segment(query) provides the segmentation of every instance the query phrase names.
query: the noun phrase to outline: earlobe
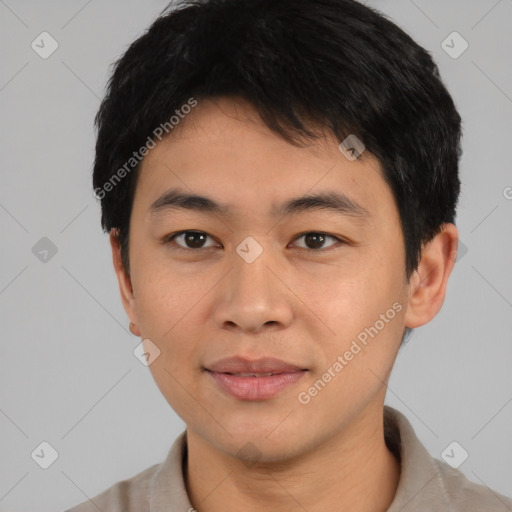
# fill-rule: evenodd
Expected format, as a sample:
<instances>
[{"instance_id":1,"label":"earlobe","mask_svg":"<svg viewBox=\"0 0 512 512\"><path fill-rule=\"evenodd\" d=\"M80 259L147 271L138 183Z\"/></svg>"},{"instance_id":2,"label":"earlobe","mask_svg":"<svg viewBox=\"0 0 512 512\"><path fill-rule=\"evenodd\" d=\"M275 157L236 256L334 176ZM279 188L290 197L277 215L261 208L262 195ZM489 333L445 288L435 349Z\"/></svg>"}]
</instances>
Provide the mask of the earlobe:
<instances>
[{"instance_id":1,"label":"earlobe","mask_svg":"<svg viewBox=\"0 0 512 512\"><path fill-rule=\"evenodd\" d=\"M407 312L405 318L405 327L415 328L425 324L432 320L440 310L444 302L448 280L454 266L457 252L458 240L458 232L455 224L445 223L441 232L423 248L422 255L417 269L410 280Z\"/></svg>"},{"instance_id":2,"label":"earlobe","mask_svg":"<svg viewBox=\"0 0 512 512\"><path fill-rule=\"evenodd\" d=\"M135 309L135 305L133 288L131 278L126 272L122 263L120 242L118 236L118 231L116 227L110 231L109 237L112 250L113 265L117 276L122 302L124 308L131 322L136 326L137 324L137 317ZM138 333L132 331L133 335ZM138 331L137 327L134 328Z\"/></svg>"}]
</instances>

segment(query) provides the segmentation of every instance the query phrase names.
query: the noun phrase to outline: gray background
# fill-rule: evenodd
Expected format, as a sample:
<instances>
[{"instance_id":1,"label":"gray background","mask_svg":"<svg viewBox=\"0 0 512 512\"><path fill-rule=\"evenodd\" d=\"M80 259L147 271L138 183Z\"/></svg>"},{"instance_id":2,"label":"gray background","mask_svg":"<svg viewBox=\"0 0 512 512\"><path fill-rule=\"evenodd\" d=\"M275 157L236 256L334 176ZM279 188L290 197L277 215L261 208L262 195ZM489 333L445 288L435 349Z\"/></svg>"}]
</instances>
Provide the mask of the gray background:
<instances>
[{"instance_id":1,"label":"gray background","mask_svg":"<svg viewBox=\"0 0 512 512\"><path fill-rule=\"evenodd\" d=\"M0 72L1 139L2 155L0 199L1 252L0 279L1 349L0 358L0 511L56 511L86 500L109 486L163 460L173 440L185 427L160 394L148 370L131 353L140 340L128 332L128 321L121 304L107 236L100 231L100 208L93 196L90 176L94 155L93 122L112 62L145 30L167 3L163 1L26 1L0 0L1 67ZM404 412L429 451L436 457L455 439L470 453L460 468L470 479L512 496L512 314L512 183L511 162L512 94L512 0L451 1L403 0L367 2L391 17L433 55L464 121L464 137L461 167L462 191L457 221L461 239L461 253L453 271L443 309L431 323L417 330L400 353L389 384L387 403ZM30 46L41 31L48 31L60 46L48 59L42 59ZM57 450L59 457L47 470L37 466L30 454L45 440ZM469 42L469 48L455 60L440 45L455 30ZM56 254L44 263L33 254L33 247L45 236L58 248Z\"/></svg>"}]
</instances>

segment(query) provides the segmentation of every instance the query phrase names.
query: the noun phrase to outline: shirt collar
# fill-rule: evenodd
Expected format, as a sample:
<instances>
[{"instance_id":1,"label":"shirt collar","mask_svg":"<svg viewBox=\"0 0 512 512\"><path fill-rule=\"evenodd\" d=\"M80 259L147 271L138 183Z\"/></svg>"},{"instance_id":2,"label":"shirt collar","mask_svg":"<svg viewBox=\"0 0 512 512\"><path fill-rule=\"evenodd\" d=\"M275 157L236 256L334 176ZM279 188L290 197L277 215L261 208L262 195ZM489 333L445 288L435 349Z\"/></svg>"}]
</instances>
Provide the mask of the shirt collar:
<instances>
[{"instance_id":1,"label":"shirt collar","mask_svg":"<svg viewBox=\"0 0 512 512\"><path fill-rule=\"evenodd\" d=\"M396 512L410 510L442 510L448 512L454 509L447 498L442 473L435 460L429 453L417 437L410 422L401 412L388 406L384 406L385 437L388 448L400 459L401 471L399 482L395 496L386 512Z\"/></svg>"},{"instance_id":2,"label":"shirt collar","mask_svg":"<svg viewBox=\"0 0 512 512\"><path fill-rule=\"evenodd\" d=\"M384 429L386 442L388 447L401 462L401 473L397 490L388 512L396 512L415 509L423 504L428 504L429 509L449 511L453 510L446 496L441 472L435 461L420 442L407 418L400 412L388 406L384 406ZM167 512L171 510L189 511L193 509L186 490L184 479L184 463L187 449L186 440L186 430L176 438L165 460L154 474L151 481L149 501L151 512Z\"/></svg>"}]
</instances>

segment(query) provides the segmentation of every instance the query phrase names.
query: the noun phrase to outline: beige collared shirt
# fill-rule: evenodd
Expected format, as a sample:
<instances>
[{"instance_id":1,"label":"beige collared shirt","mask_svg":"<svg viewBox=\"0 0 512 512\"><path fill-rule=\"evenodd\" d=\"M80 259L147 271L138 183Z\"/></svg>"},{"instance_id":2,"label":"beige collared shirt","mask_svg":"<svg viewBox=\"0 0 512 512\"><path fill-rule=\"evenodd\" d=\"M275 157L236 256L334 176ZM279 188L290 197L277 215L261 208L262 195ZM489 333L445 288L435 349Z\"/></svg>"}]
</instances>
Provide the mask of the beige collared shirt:
<instances>
[{"instance_id":1,"label":"beige collared shirt","mask_svg":"<svg viewBox=\"0 0 512 512\"><path fill-rule=\"evenodd\" d=\"M387 512L429 512L451 511L470 512L501 512L512 511L512 499L497 493L484 486L469 481L462 472L431 456L416 436L410 423L403 414L386 405L384 411L386 444L401 462L401 474L396 494ZM186 432L182 432L173 444L164 462L150 467L131 478L117 483L94 498L70 509L65 512L193 512L187 493L183 476L183 462L186 455Z\"/></svg>"}]
</instances>

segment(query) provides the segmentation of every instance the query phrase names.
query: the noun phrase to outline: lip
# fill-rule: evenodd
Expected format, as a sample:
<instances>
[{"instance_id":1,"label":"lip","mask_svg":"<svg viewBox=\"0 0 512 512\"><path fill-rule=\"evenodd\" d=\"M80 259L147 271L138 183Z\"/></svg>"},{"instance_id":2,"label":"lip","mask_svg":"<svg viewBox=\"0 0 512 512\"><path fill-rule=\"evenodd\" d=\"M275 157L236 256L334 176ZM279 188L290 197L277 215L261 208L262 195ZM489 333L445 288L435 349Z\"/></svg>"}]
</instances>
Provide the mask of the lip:
<instances>
[{"instance_id":1,"label":"lip","mask_svg":"<svg viewBox=\"0 0 512 512\"><path fill-rule=\"evenodd\" d=\"M252 360L239 356L225 358L217 361L210 365L206 366L207 370L218 373L229 373L233 374L238 373L289 373L303 370L306 368L291 364L277 358L267 357Z\"/></svg>"},{"instance_id":2,"label":"lip","mask_svg":"<svg viewBox=\"0 0 512 512\"><path fill-rule=\"evenodd\" d=\"M279 359L266 357L255 360L250 360L239 356L220 360L205 368L206 372L214 379L221 389L237 399L249 401L260 401L270 399L302 378L307 370Z\"/></svg>"}]
</instances>

